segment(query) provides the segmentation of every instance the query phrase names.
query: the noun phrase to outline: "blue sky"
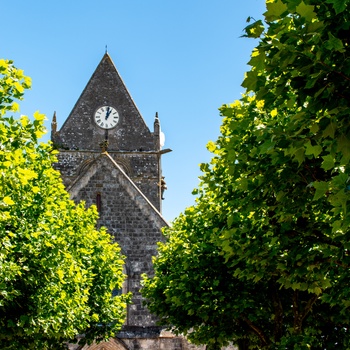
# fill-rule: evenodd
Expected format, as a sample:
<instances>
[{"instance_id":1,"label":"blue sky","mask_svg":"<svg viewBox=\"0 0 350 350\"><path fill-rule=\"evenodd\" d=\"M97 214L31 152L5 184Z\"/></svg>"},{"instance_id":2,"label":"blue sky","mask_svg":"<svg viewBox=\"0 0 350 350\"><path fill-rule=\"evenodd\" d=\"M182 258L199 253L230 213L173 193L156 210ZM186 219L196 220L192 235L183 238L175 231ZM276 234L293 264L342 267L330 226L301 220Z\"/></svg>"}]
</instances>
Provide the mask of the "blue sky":
<instances>
[{"instance_id":1,"label":"blue sky","mask_svg":"<svg viewBox=\"0 0 350 350\"><path fill-rule=\"evenodd\" d=\"M220 132L221 119L218 109L222 104L232 102L240 97L243 90L241 85L252 50L257 43L254 39L241 38L248 16L261 20L265 7L265 0L107 0L65 0L55 1L33 0L0 0L3 15L1 21L1 58L11 59L32 78L32 89L26 93L25 99L21 104L21 113L31 116L37 109L48 116L46 124L49 130L52 115L56 110L59 129L67 117L105 52L106 44L109 53L148 126L153 130L154 115L158 112L162 128L166 138L164 148L170 148L174 151L165 155L162 160L163 172L168 187L163 204L163 215L170 222L195 201L191 191L198 186L200 173L199 164L210 161L211 155L206 149L207 141L216 140Z\"/></svg>"}]
</instances>

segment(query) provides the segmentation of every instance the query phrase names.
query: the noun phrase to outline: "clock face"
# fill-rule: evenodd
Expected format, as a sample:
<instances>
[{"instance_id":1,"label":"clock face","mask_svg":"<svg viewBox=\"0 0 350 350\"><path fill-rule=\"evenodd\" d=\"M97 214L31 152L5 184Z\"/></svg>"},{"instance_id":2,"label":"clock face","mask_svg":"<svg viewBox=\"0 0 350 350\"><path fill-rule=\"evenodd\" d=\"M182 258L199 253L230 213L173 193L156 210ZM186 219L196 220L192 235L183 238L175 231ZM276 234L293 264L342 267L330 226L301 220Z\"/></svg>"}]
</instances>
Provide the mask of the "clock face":
<instances>
[{"instance_id":1,"label":"clock face","mask_svg":"<svg viewBox=\"0 0 350 350\"><path fill-rule=\"evenodd\" d=\"M109 129L114 128L117 124L119 120L119 115L117 111L114 107L108 106L103 106L98 108L94 115L94 119L97 125L102 128L105 129Z\"/></svg>"}]
</instances>

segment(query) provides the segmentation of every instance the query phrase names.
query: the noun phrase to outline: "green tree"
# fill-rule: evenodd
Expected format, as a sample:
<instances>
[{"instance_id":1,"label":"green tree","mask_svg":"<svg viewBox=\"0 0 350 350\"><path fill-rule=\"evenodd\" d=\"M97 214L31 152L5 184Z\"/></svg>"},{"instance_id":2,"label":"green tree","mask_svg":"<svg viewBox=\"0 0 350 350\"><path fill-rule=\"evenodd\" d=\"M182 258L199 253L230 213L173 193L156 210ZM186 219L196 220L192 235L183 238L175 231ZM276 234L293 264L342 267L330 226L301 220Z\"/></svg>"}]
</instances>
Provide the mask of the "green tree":
<instances>
[{"instance_id":1,"label":"green tree","mask_svg":"<svg viewBox=\"0 0 350 350\"><path fill-rule=\"evenodd\" d=\"M103 229L96 231L97 210L93 207L86 209L84 203L76 205L70 199L62 184L59 173L52 168L52 163L56 161L55 154L50 145L37 142L45 131L43 124L44 116L36 111L33 122L27 116L22 116L17 120L6 115L19 110L18 100L22 99L24 90L30 87L30 80L8 60L0 60L0 348L5 349L54 349L65 348L65 341L74 340L75 335L84 334L81 342L90 342L96 339L108 338L121 328L125 318L125 311L129 296L124 295L112 297L112 289L121 288L124 279L123 270L123 258L117 244L112 244L110 235Z\"/></svg>"},{"instance_id":2,"label":"green tree","mask_svg":"<svg viewBox=\"0 0 350 350\"><path fill-rule=\"evenodd\" d=\"M169 241L159 246L159 255L155 260L155 274L153 278L145 277L143 292L151 311L159 315L162 323L172 325L176 331L186 334L195 342L220 345L231 339L243 349L334 349L350 347L349 324L350 289L349 282L350 256L349 252L350 194L350 122L350 50L349 46L350 2L334 0L269 0L265 14L266 30L260 20L246 27L246 36L259 38L259 43L252 53L250 63L251 67L243 82L246 92L240 101L220 107L223 122L219 139L208 144L208 149L215 154L210 164L201 165L202 174L196 205L187 209L166 232Z\"/></svg>"}]
</instances>

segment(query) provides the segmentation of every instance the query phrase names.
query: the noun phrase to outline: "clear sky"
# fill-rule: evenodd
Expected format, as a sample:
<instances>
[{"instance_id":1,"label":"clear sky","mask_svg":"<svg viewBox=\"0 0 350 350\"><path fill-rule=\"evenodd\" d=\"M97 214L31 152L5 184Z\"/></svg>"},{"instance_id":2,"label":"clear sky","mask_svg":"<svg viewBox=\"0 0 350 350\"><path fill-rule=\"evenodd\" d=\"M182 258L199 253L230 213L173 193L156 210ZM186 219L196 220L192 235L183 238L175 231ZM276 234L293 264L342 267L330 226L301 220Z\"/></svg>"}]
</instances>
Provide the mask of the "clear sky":
<instances>
[{"instance_id":1,"label":"clear sky","mask_svg":"<svg viewBox=\"0 0 350 350\"><path fill-rule=\"evenodd\" d=\"M261 20L265 7L265 0L77 0L62 0L58 1L42 0L0 0L2 10L1 25L0 57L14 60L16 66L32 77L32 88L25 96L25 101L21 103L21 113L31 116L37 109L48 117L46 124L49 130L52 116L56 110L59 128L61 127L104 54L107 44L109 54L148 126L153 130L154 115L158 112L162 129L165 134L165 147L174 151L164 155L162 160L163 172L168 187L163 204L163 216L170 222L195 201L191 191L198 186L200 173L199 164L210 161L211 155L206 149L207 141L216 140L220 132L221 119L218 109L221 105L239 99L243 90L241 85L252 50L257 43L254 39L241 38L248 16Z\"/></svg>"}]
</instances>

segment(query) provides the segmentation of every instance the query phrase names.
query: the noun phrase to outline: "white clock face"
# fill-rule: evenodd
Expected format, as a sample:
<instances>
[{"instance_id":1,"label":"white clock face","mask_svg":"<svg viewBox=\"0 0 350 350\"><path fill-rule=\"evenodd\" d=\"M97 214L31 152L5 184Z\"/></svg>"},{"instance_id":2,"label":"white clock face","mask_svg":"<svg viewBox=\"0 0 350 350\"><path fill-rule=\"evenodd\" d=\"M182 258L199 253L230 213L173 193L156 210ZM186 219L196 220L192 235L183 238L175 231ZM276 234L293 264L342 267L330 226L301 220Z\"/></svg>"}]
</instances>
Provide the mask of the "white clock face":
<instances>
[{"instance_id":1,"label":"white clock face","mask_svg":"<svg viewBox=\"0 0 350 350\"><path fill-rule=\"evenodd\" d=\"M99 108L98 108L94 115L94 119L97 125L102 128L105 129L109 129L114 128L117 124L119 120L119 115L116 109L110 106L103 106Z\"/></svg>"}]
</instances>

